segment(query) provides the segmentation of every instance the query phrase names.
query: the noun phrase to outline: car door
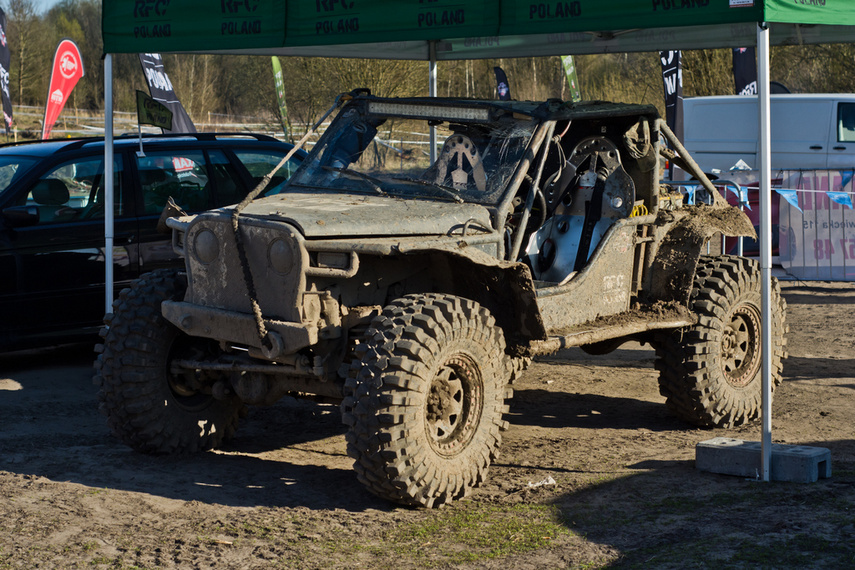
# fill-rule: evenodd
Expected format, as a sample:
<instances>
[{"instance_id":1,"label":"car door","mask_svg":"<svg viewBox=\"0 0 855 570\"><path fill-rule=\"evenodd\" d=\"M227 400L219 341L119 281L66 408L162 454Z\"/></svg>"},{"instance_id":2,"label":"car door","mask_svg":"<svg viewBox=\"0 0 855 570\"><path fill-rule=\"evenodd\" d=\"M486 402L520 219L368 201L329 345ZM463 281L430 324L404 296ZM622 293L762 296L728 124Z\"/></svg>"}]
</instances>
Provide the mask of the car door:
<instances>
[{"instance_id":1,"label":"car door","mask_svg":"<svg viewBox=\"0 0 855 570\"><path fill-rule=\"evenodd\" d=\"M826 169L830 125L828 118L833 110L831 100L816 99L786 98L782 97L773 100L771 107L771 163L773 169Z\"/></svg>"},{"instance_id":2,"label":"car door","mask_svg":"<svg viewBox=\"0 0 855 570\"><path fill-rule=\"evenodd\" d=\"M828 169L855 169L855 101L835 101L835 107L832 119L835 127L831 129L831 139L828 145Z\"/></svg>"},{"instance_id":3,"label":"car door","mask_svg":"<svg viewBox=\"0 0 855 570\"><path fill-rule=\"evenodd\" d=\"M162 148L146 150L144 156L135 155L134 160L134 175L138 183L139 193L137 204L140 214L138 218L138 230L140 237L139 259L141 273L161 268L184 266L183 262L171 246L171 231L158 231L158 223L165 205L170 198L186 213L195 213L209 209L214 206L213 194L215 182L209 168L207 152L200 148L189 149L185 148Z\"/></svg>"},{"instance_id":4,"label":"car door","mask_svg":"<svg viewBox=\"0 0 855 570\"><path fill-rule=\"evenodd\" d=\"M22 343L27 339L47 339L98 330L104 314L105 276L104 178L103 155L95 153L64 160L9 191L11 200L3 210L0 246L0 267L14 268L14 281L4 277L0 298L0 342ZM115 207L114 270L117 281L128 281L137 275L135 244L136 236L133 207L127 195L122 156L117 154L114 163Z\"/></svg>"}]
</instances>

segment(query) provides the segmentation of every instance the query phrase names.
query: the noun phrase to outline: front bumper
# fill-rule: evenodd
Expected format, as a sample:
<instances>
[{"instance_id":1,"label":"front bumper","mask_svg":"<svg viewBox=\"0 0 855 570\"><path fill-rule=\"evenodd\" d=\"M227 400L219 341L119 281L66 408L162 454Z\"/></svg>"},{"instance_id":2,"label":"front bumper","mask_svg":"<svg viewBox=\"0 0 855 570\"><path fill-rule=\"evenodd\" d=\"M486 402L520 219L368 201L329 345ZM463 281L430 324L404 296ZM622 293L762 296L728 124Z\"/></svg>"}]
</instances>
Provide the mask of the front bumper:
<instances>
[{"instance_id":1,"label":"front bumper","mask_svg":"<svg viewBox=\"0 0 855 570\"><path fill-rule=\"evenodd\" d=\"M272 359L282 355L289 355L318 342L319 330L317 326L281 321L265 319L264 324L268 331L281 337L282 346L276 348L276 354L270 353L270 347L264 345L259 335L254 315L239 312L201 306L190 303L177 301L163 301L161 308L163 316L180 330L191 336L208 338L223 342L257 349Z\"/></svg>"}]
</instances>

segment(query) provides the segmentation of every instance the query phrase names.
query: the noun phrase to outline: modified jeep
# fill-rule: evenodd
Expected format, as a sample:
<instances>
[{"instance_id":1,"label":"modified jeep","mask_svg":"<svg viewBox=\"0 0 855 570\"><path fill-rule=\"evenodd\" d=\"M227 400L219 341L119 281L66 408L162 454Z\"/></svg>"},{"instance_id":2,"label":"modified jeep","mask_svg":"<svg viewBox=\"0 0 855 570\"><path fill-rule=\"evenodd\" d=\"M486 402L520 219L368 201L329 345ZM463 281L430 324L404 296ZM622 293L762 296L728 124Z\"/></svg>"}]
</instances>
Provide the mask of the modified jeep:
<instances>
[{"instance_id":1,"label":"modified jeep","mask_svg":"<svg viewBox=\"0 0 855 570\"><path fill-rule=\"evenodd\" d=\"M661 395L674 414L695 425L729 427L757 418L761 402L761 279L757 263L746 258L710 254L719 235L754 236L749 218L726 202L651 107L603 102L527 102L432 98L379 98L361 90L340 98L337 115L289 181L264 189L265 197L195 215L169 218L174 247L185 259L184 271L159 270L142 277L120 295L107 319L95 367L102 409L113 432L131 447L147 453L173 453L215 448L233 434L247 405L271 405L286 394L339 402L357 478L375 495L403 504L437 506L465 496L486 477L489 465L497 457L513 382L533 357L576 345L591 353L606 353L633 339L655 348ZM707 191L710 204L690 205L675 185L661 182L660 154L680 164ZM774 281L771 308L773 384L778 384L785 351L785 304ZM415 137L434 128L442 140L435 162Z\"/></svg>"}]
</instances>

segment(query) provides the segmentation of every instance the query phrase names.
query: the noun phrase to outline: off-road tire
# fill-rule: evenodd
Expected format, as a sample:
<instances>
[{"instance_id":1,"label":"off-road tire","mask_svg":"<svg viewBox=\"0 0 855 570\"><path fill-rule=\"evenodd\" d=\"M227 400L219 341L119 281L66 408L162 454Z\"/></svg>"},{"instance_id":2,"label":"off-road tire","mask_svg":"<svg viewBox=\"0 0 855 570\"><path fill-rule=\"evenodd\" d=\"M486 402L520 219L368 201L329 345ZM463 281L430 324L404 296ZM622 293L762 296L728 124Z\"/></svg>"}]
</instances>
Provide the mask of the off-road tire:
<instances>
[{"instance_id":1,"label":"off-road tire","mask_svg":"<svg viewBox=\"0 0 855 570\"><path fill-rule=\"evenodd\" d=\"M655 366L659 373L659 387L669 409L682 419L703 427L732 427L759 418L762 397L761 292L761 275L757 262L740 256L702 256L697 270L690 299L690 308L698 319L697 324L657 336L654 346L657 355ZM777 280L773 278L771 296L772 341L771 368L773 390L781 381L782 360L786 357L785 302L781 295Z\"/></svg>"},{"instance_id":2,"label":"off-road tire","mask_svg":"<svg viewBox=\"0 0 855 570\"><path fill-rule=\"evenodd\" d=\"M125 443L138 451L155 454L188 453L217 447L235 431L239 417L244 411L242 403L234 394L218 400L204 390L192 394L181 381L170 374L170 363L173 358L198 356L210 343L204 339L194 339L181 332L162 316L160 307L163 300L182 300L187 285L185 275L174 270L158 270L144 275L120 293L101 333L104 341L96 350L100 353L96 360L94 382L102 387L99 394L100 407L113 433Z\"/></svg>"},{"instance_id":3,"label":"off-road tire","mask_svg":"<svg viewBox=\"0 0 855 570\"><path fill-rule=\"evenodd\" d=\"M408 295L395 301L373 320L362 343L356 348L361 358L353 363L345 385L345 398L342 404L343 422L348 425L347 448L359 480L373 493L382 498L408 505L435 507L463 497L486 478L488 467L498 455L502 430L508 425L501 416L508 411L505 401L513 393L507 384L522 362L516 363L506 355L504 335L487 309L472 301L449 295Z\"/></svg>"}]
</instances>

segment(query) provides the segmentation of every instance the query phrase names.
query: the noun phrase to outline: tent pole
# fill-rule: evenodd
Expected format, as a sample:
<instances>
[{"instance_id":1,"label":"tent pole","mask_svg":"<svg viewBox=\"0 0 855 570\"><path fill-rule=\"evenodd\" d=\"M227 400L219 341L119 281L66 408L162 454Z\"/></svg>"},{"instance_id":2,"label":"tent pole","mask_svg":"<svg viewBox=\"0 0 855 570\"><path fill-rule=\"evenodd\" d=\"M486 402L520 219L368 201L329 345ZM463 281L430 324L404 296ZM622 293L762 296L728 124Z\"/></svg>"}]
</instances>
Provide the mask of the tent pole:
<instances>
[{"instance_id":1,"label":"tent pole","mask_svg":"<svg viewBox=\"0 0 855 570\"><path fill-rule=\"evenodd\" d=\"M761 476L763 481L769 482L772 451L771 432L771 406L772 402L771 387L771 257L771 234L772 230L771 211L770 88L770 32L768 23L759 23L757 29L757 52L760 158L760 260L762 287L761 298L762 390L761 412L762 424L761 455Z\"/></svg>"},{"instance_id":2,"label":"tent pole","mask_svg":"<svg viewBox=\"0 0 855 570\"><path fill-rule=\"evenodd\" d=\"M105 281L105 313L112 312L114 280L113 269L114 212L113 123L113 84L112 54L106 54L104 60L105 133L104 140L104 162L105 192L104 200L105 208L105 266L106 270Z\"/></svg>"},{"instance_id":3,"label":"tent pole","mask_svg":"<svg viewBox=\"0 0 855 570\"><path fill-rule=\"evenodd\" d=\"M429 43L429 97L437 97L437 71L436 48L436 41L432 39ZM436 162L436 147L437 139L435 126L429 126L430 163L433 164Z\"/></svg>"}]
</instances>

